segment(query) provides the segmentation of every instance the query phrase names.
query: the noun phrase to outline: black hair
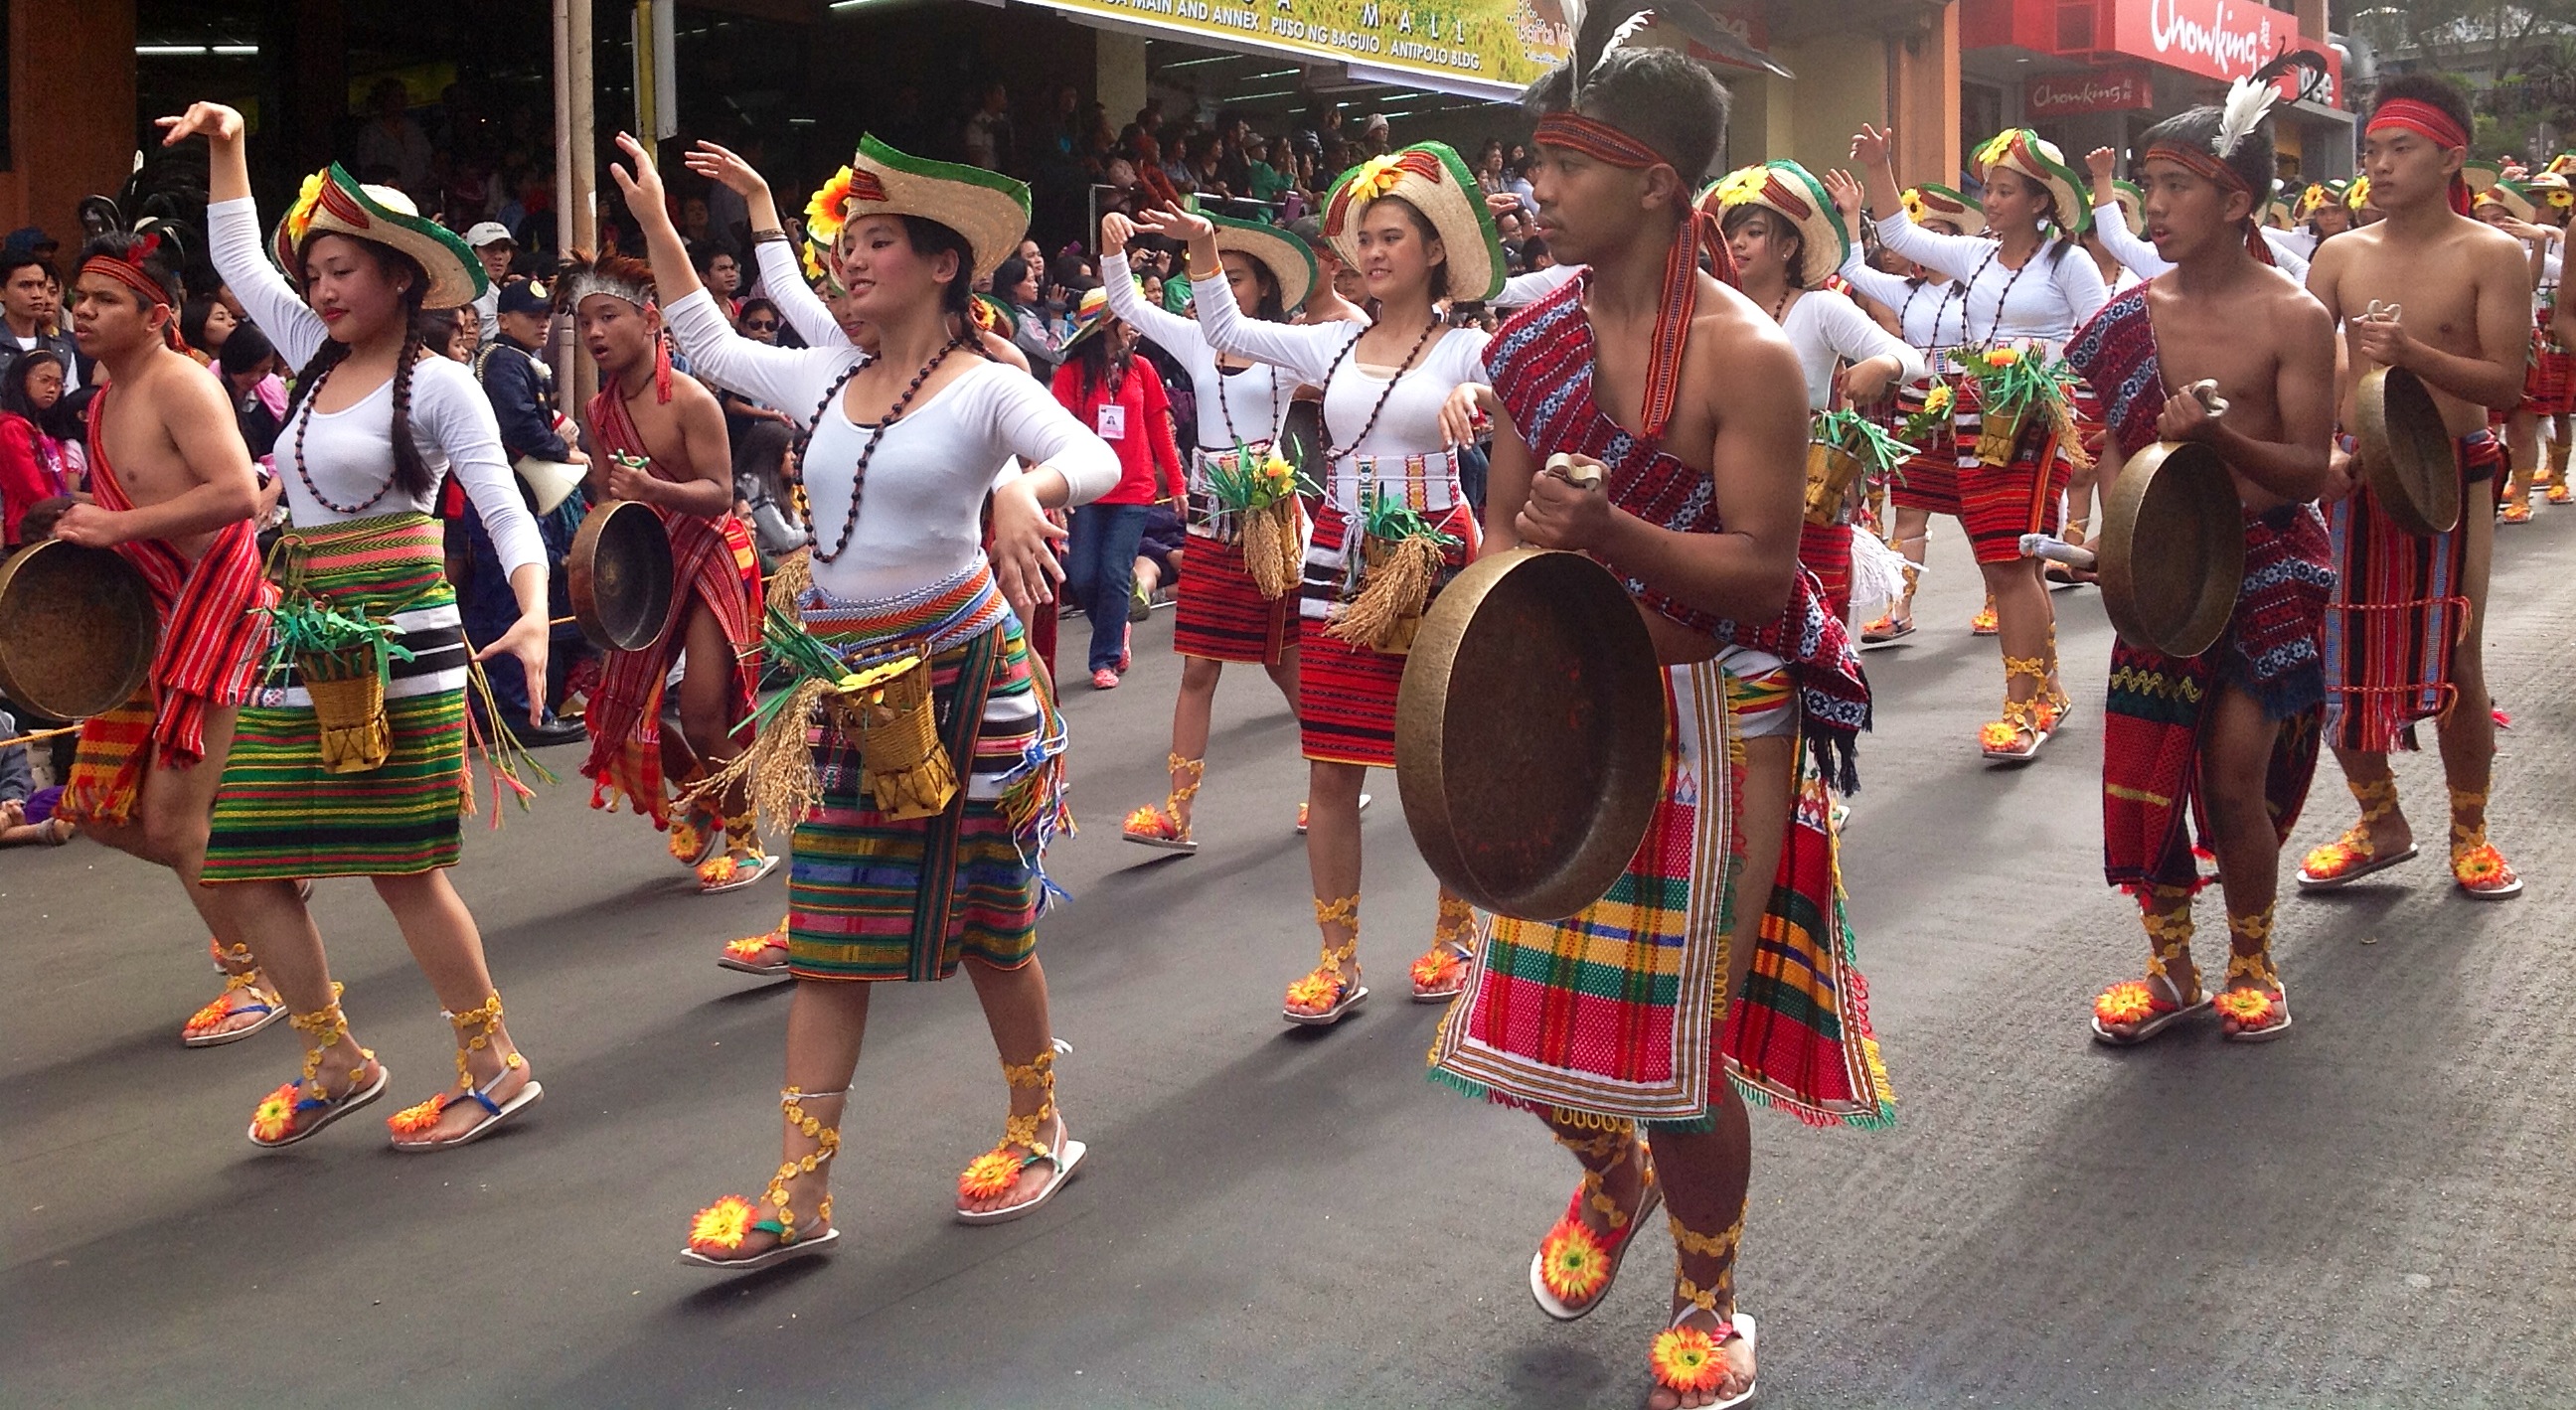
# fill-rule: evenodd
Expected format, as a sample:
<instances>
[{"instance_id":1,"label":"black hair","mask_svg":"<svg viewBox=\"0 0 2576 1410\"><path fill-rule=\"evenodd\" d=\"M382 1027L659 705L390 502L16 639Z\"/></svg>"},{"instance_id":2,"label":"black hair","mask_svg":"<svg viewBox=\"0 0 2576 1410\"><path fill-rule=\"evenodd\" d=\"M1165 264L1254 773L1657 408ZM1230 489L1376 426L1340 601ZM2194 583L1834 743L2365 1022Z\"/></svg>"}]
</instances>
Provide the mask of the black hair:
<instances>
[{"instance_id":1,"label":"black hair","mask_svg":"<svg viewBox=\"0 0 2576 1410\"><path fill-rule=\"evenodd\" d=\"M2464 133L2473 131L2474 125L2470 101L2465 90L2453 79L2439 73L2420 71L2387 76L2379 81L2373 95L2371 112L2374 116L2380 106L2394 100L2404 99L2425 103L2435 107L2456 123Z\"/></svg>"},{"instance_id":2,"label":"black hair","mask_svg":"<svg viewBox=\"0 0 2576 1410\"><path fill-rule=\"evenodd\" d=\"M991 282L991 286L997 298L1007 298L1005 291L1013 289L1026 280L1030 271L1027 261L1015 255L1003 260L997 267Z\"/></svg>"},{"instance_id":3,"label":"black hair","mask_svg":"<svg viewBox=\"0 0 2576 1410\"><path fill-rule=\"evenodd\" d=\"M749 422L734 436L731 446L732 471L736 480L751 479L780 501L786 498L782 475L782 461L794 438L787 427L773 420L758 419Z\"/></svg>"},{"instance_id":4,"label":"black hair","mask_svg":"<svg viewBox=\"0 0 2576 1410\"><path fill-rule=\"evenodd\" d=\"M177 305L182 301L181 287L169 257L169 242L156 240L152 251L137 258L135 254L147 238L123 231L110 231L89 239L82 247L75 268L97 257L111 258L135 266L162 291L165 303ZM7 274L0 272L0 283L6 282Z\"/></svg>"},{"instance_id":5,"label":"black hair","mask_svg":"<svg viewBox=\"0 0 2576 1410\"><path fill-rule=\"evenodd\" d=\"M1231 253L1244 260L1254 272L1257 290L1255 317L1266 321L1283 322L1287 316L1278 275L1265 263L1240 249L1220 253ZM1224 279L1227 295L1231 297L1230 279Z\"/></svg>"},{"instance_id":6,"label":"black hair","mask_svg":"<svg viewBox=\"0 0 2576 1410\"><path fill-rule=\"evenodd\" d=\"M202 352L209 352L205 339L205 326L213 310L219 306L219 301L209 296L193 296L187 298L181 309L179 323L181 337L190 347Z\"/></svg>"},{"instance_id":7,"label":"black hair","mask_svg":"<svg viewBox=\"0 0 2576 1410\"><path fill-rule=\"evenodd\" d=\"M0 252L0 285L5 285L20 269L33 266L50 275L54 274L51 263L27 249L10 249Z\"/></svg>"},{"instance_id":8,"label":"black hair","mask_svg":"<svg viewBox=\"0 0 2576 1410\"><path fill-rule=\"evenodd\" d=\"M747 319L755 309L765 309L778 321L779 331L785 331L785 323L783 313L773 300L765 296L756 296L745 301L737 316L740 319Z\"/></svg>"},{"instance_id":9,"label":"black hair","mask_svg":"<svg viewBox=\"0 0 2576 1410\"><path fill-rule=\"evenodd\" d=\"M273 345L264 333L253 324L243 323L237 326L216 355L217 365L226 375L239 375L265 363L276 355Z\"/></svg>"},{"instance_id":10,"label":"black hair","mask_svg":"<svg viewBox=\"0 0 2576 1410\"><path fill-rule=\"evenodd\" d=\"M401 297L406 335L398 353L391 383L392 414L389 432L396 488L415 498L428 496L438 483L411 435L411 387L415 365L427 344L421 315L430 280L419 263L395 247L359 237L342 235L370 254L389 283L407 273L411 278ZM298 370L283 421L292 421L298 407L324 375L349 356L350 345L326 337L306 365ZM339 232L313 231L297 246L295 265L289 280L300 285L313 242Z\"/></svg>"},{"instance_id":11,"label":"black hair","mask_svg":"<svg viewBox=\"0 0 2576 1410\"><path fill-rule=\"evenodd\" d=\"M710 276L715 259L721 256L731 257L731 251L719 245L709 243L694 245L690 251L691 265L702 281ZM738 270L741 262L736 260Z\"/></svg>"},{"instance_id":12,"label":"black hair","mask_svg":"<svg viewBox=\"0 0 2576 1410\"><path fill-rule=\"evenodd\" d=\"M1805 288L1805 266L1806 252L1803 229L1797 223L1766 206L1746 202L1728 208L1721 219L1721 232L1730 237L1757 214L1768 217L1775 240L1784 233L1797 243L1784 254L1784 267L1789 285L1794 288Z\"/></svg>"},{"instance_id":13,"label":"black hair","mask_svg":"<svg viewBox=\"0 0 2576 1410\"><path fill-rule=\"evenodd\" d=\"M48 409L36 409L26 389L30 376L37 366L49 364L66 371L61 357L53 348L41 346L22 352L0 369L0 413L14 414L41 424Z\"/></svg>"},{"instance_id":14,"label":"black hair","mask_svg":"<svg viewBox=\"0 0 2576 1410\"><path fill-rule=\"evenodd\" d=\"M2269 203L2275 167L2275 149L2270 120L2257 123L2253 130L2240 138L2231 152L2218 158L2214 146L2224 116L2221 107L2205 104L2154 124L2140 138L2140 150L2151 157L2158 146L2179 148L2216 157L2250 192L2249 221L2259 222Z\"/></svg>"},{"instance_id":15,"label":"black hair","mask_svg":"<svg viewBox=\"0 0 2576 1410\"><path fill-rule=\"evenodd\" d=\"M1105 384L1107 398L1114 399L1120 395L1133 360L1133 343L1118 348L1111 329L1103 325L1074 348L1072 358L1079 365L1082 394L1087 398L1100 391Z\"/></svg>"},{"instance_id":16,"label":"black hair","mask_svg":"<svg viewBox=\"0 0 2576 1410\"><path fill-rule=\"evenodd\" d=\"M976 262L971 243L962 234L946 224L923 217L906 214L899 217L905 229L908 243L916 255L930 260L941 253L953 253L957 259L956 275L941 287L940 302L943 313L966 318L971 330L973 293L971 288ZM975 339L968 341L980 347Z\"/></svg>"},{"instance_id":17,"label":"black hair","mask_svg":"<svg viewBox=\"0 0 2576 1410\"><path fill-rule=\"evenodd\" d=\"M1412 202L1396 195L1384 195L1371 201L1359 214L1364 218L1368 211L1381 204L1393 203L1401 207L1425 244L1442 238L1427 215ZM1446 256L1444 240L1444 255L1442 263L1430 267L1430 297L1435 302L1447 297L1450 285L1449 275L1450 267Z\"/></svg>"},{"instance_id":18,"label":"black hair","mask_svg":"<svg viewBox=\"0 0 2576 1410\"><path fill-rule=\"evenodd\" d=\"M1725 147L1731 102L1728 90L1705 66L1679 51L1658 46L1630 46L1604 53L1586 74L1580 92L1574 91L1571 65L1561 65L1545 73L1522 93L1522 106L1533 117L1572 109L1607 123L1651 147L1674 167L1686 187L1696 187Z\"/></svg>"},{"instance_id":19,"label":"black hair","mask_svg":"<svg viewBox=\"0 0 2576 1410\"><path fill-rule=\"evenodd\" d=\"M459 311L453 308L423 311L416 320L424 345L437 356L446 357L460 325Z\"/></svg>"}]
</instances>

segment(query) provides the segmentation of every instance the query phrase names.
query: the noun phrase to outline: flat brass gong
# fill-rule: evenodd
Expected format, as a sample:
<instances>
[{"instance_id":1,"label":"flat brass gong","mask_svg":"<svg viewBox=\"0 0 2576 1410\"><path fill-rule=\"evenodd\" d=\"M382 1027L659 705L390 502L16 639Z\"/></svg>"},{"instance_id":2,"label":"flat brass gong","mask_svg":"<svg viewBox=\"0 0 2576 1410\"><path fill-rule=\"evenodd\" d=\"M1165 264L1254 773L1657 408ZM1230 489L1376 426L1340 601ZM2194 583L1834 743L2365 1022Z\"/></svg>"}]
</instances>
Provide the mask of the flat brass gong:
<instances>
[{"instance_id":1,"label":"flat brass gong","mask_svg":"<svg viewBox=\"0 0 2576 1410\"><path fill-rule=\"evenodd\" d=\"M635 501L608 501L598 506L583 520L567 561L568 585L576 619L585 638L603 650L640 650L658 642L670 613L675 587L675 568L667 531L652 507Z\"/></svg>"},{"instance_id":2,"label":"flat brass gong","mask_svg":"<svg viewBox=\"0 0 2576 1410\"><path fill-rule=\"evenodd\" d=\"M2453 443L2432 395L2415 374L2399 368L2381 368L2364 375L2357 390L2357 461L2363 478L2391 519L2408 532L2424 537L2448 532L2457 526L2462 512L2461 477Z\"/></svg>"},{"instance_id":3,"label":"flat brass gong","mask_svg":"<svg viewBox=\"0 0 2576 1410\"><path fill-rule=\"evenodd\" d=\"M2106 501L2102 537L2097 545L2099 579L2106 611L2124 638L2173 656L2195 656L2217 642L2232 613L2243 579L2244 537L2242 504L2226 464L2213 449L2198 443L2157 442L2136 453L2121 470Z\"/></svg>"},{"instance_id":4,"label":"flat brass gong","mask_svg":"<svg viewBox=\"0 0 2576 1410\"><path fill-rule=\"evenodd\" d=\"M130 699L146 680L158 642L159 620L141 572L115 551L48 539L29 546L0 565L0 693L54 719L79 720L102 713Z\"/></svg>"}]
</instances>

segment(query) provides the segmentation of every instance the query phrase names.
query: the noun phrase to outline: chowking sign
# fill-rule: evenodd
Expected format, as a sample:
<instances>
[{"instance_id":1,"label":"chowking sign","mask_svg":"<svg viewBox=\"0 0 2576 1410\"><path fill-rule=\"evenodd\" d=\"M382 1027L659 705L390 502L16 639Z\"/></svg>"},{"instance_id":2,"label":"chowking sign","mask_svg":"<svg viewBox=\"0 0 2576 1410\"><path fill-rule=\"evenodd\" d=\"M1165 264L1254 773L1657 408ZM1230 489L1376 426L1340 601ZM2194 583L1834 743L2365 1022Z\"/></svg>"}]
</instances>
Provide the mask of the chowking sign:
<instances>
[{"instance_id":1,"label":"chowking sign","mask_svg":"<svg viewBox=\"0 0 2576 1410\"><path fill-rule=\"evenodd\" d=\"M2315 100L2330 106L2342 107L2341 54L2321 41L2302 40L2294 15L2269 8L2258 0L2118 0L2114 41L2119 52L2222 81L2248 76L2284 50L2306 46L2321 53L2327 61L2328 79ZM2293 80L2282 81L2285 97L2297 97Z\"/></svg>"},{"instance_id":2,"label":"chowking sign","mask_svg":"<svg viewBox=\"0 0 2576 1410\"><path fill-rule=\"evenodd\" d=\"M2078 114L2151 108L2152 88L2149 72L2140 65L2089 71L2079 73L2035 77L2026 84L2025 113L2033 119L2051 118Z\"/></svg>"}]
</instances>

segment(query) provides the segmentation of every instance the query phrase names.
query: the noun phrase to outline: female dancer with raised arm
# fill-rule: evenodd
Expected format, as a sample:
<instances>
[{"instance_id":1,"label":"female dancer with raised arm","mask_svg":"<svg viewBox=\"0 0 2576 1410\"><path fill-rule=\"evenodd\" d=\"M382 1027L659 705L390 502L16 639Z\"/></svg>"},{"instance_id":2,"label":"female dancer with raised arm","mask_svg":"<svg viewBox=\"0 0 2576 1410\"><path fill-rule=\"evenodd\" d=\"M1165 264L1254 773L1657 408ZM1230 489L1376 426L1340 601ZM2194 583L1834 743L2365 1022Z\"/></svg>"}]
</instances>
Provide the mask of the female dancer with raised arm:
<instances>
[{"instance_id":1,"label":"female dancer with raised arm","mask_svg":"<svg viewBox=\"0 0 2576 1410\"><path fill-rule=\"evenodd\" d=\"M857 347L873 355L876 332L860 319L842 320L848 297L832 268L829 248L843 225L852 172L845 165L817 193L805 212L816 244L807 247L832 303L816 292L785 229L766 179L741 156L717 144L701 140L682 160L693 173L726 186L744 199L761 284L787 325L811 348ZM784 916L770 932L726 941L716 962L721 967L766 978L789 975L789 919ZM979 325L980 349L987 357L1027 372L1027 357L1005 337ZM957 319L951 329L978 325Z\"/></svg>"},{"instance_id":2,"label":"female dancer with raised arm","mask_svg":"<svg viewBox=\"0 0 2576 1410\"><path fill-rule=\"evenodd\" d=\"M1323 230L1378 303L1379 322L1365 328L1342 323L1296 326L1244 318L1234 298L1202 298L1196 311L1204 341L1221 354L1250 357L1322 388L1328 483L1307 556L1301 605L1299 715L1304 753L1310 761L1308 853L1323 954L1317 968L1288 987L1282 1018L1306 1026L1335 1024L1366 998L1357 960L1361 866L1360 792L1368 767L1393 768L1395 706L1411 625L1443 577L1472 557L1480 528L1458 482L1455 448L1473 438L1466 408L1448 405L1456 387L1483 381L1484 331L1447 328L1438 301L1488 299L1501 287L1502 262L1493 226L1474 181L1452 149L1434 141L1371 159L1345 174L1328 198ZM1443 888L1431 948L1412 967L1416 1000L1442 1003L1462 991L1478 928L1472 909ZM1188 242L1193 284L1212 289L1225 277L1214 226L1196 214L1167 210L1144 213L1138 225Z\"/></svg>"},{"instance_id":3,"label":"female dancer with raised arm","mask_svg":"<svg viewBox=\"0 0 2576 1410\"><path fill-rule=\"evenodd\" d=\"M1298 638L1291 614L1297 585L1293 557L1264 571L1277 577L1266 589L1247 564L1246 527L1239 507L1222 504L1210 474L1240 485L1270 463L1298 383L1277 367L1215 352L1197 321L1166 312L1144 300L1130 276L1124 251L1136 228L1123 214L1111 212L1101 221L1102 276L1109 309L1182 363L1193 380L1196 410L1195 443L1188 470L1186 571L1180 583L1173 649L1185 659L1173 718L1168 799L1133 810L1121 830L1127 841L1187 853L1198 849L1190 824L1195 799L1204 777L1213 698L1225 662L1262 665L1295 712L1298 698ZM1302 242L1275 227L1211 216L1227 294L1212 284L1198 286L1208 301L1227 296L1243 317L1283 323L1317 285L1316 264ZM1300 518L1292 486L1283 511L1290 527ZM1302 534L1285 546L1301 553ZM1255 546L1272 546L1256 532Z\"/></svg>"},{"instance_id":4,"label":"female dancer with raised arm","mask_svg":"<svg viewBox=\"0 0 2576 1410\"><path fill-rule=\"evenodd\" d=\"M1852 141L1851 157L1866 169L1868 204L1882 243L1905 259L1964 282L1968 327L1963 345L1999 349L2009 346L2056 359L2068 338L2107 301L2099 267L2073 243L2092 219L2083 184L2056 147L2023 128L2005 131L1978 150L1989 236L1942 235L1914 223L1903 208L1891 163L1889 133L1865 125ZM1980 730L1980 751L1992 762L2032 760L2059 724L2070 701L2058 683L2053 609L2036 559L2021 554L2020 536L2058 528L2058 506L2081 446L2069 446L2038 416L2026 426L2009 464L1989 466L1964 447L1977 423L1972 381L1962 378L1956 386L1962 513L1980 570L1995 601L2005 676L2005 702L2000 718Z\"/></svg>"},{"instance_id":5,"label":"female dancer with raised arm","mask_svg":"<svg viewBox=\"0 0 2576 1410\"><path fill-rule=\"evenodd\" d=\"M281 353L302 368L278 455L293 523L271 562L287 594L279 663L244 705L214 810L203 882L217 889L307 1041L303 1074L259 1103L248 1136L265 1147L296 1143L383 1094L387 1071L351 1037L318 932L297 889L300 878L366 876L387 905L456 1032L458 1085L390 1118L395 1149L425 1152L470 1142L543 1095L506 1029L476 925L446 875L460 854L459 814L471 801L464 759L471 662L509 653L535 682L545 679L548 633L545 551L505 458L491 406L470 370L422 346L420 311L467 304L487 282L480 264L458 237L416 214L401 192L355 183L336 165L309 178L276 232L271 265L249 188L240 113L202 101L162 123L166 146L200 134L209 140L210 245L217 270ZM521 610L509 631L470 660L430 506L442 469L462 483L490 530ZM344 682L306 674L324 649L372 655L384 702L348 727L317 714L315 691ZM376 620L391 633L364 643L326 643L308 628L326 618Z\"/></svg>"},{"instance_id":6,"label":"female dancer with raised arm","mask_svg":"<svg viewBox=\"0 0 2576 1410\"><path fill-rule=\"evenodd\" d=\"M874 980L940 980L967 964L1002 1061L1011 1106L1003 1140L960 1175L956 1217L975 1224L1019 1217L1054 1195L1085 1154L1053 1103L1054 1040L1034 941L1045 888L1039 855L1061 822L1063 724L1022 634L1019 611L1050 593L1057 574L1046 511L1090 500L1117 482L1117 458L1024 373L981 356L967 316L970 284L1016 247L1029 218L1026 186L980 169L918 159L863 137L839 211L832 256L858 315L878 334L873 359L852 346L780 349L737 336L691 271L656 174L631 138L619 137L630 163L610 170L644 229L670 328L696 370L719 384L808 419L809 579L788 609L774 590L770 634L818 661L748 753L764 814L794 816L789 949L797 986L788 1021L782 1162L758 1204L729 1195L694 1218L683 1257L704 1267L751 1270L828 1247L835 1239L825 1166L839 1149L838 1119L857 1060ZM809 765L803 756L812 708L828 700L825 747ZM885 700L840 691L862 672L882 680ZM989 489L995 530L989 559L978 520ZM1033 468L995 487L996 474L1014 454Z\"/></svg>"},{"instance_id":7,"label":"female dancer with raised arm","mask_svg":"<svg viewBox=\"0 0 2576 1410\"><path fill-rule=\"evenodd\" d=\"M1961 283L1899 257L1909 274L1891 274L1871 265L1857 240L1839 272L1848 284L1894 311L1901 337L1926 358L1927 373L1899 388L1895 410L1901 422L1925 423L1923 429L1908 438L1918 449L1905 463L1888 494L1892 509L1891 544L1909 563L1904 597L1862 630L1861 640L1869 645L1896 640L1913 633L1912 601L1928 545L1929 524L1933 513L1960 516L1957 449L1948 411L1953 394L1945 371L1949 349L1966 341L1968 312ZM1948 187L1925 182L1902 193L1901 204L1913 223L1964 237L1983 229L1983 211L1973 200ZM1866 201L1858 181L1842 170L1824 172L1822 179L1848 229L1857 229ZM1995 630L1991 596L1970 625L1973 633L1991 635Z\"/></svg>"},{"instance_id":8,"label":"female dancer with raised arm","mask_svg":"<svg viewBox=\"0 0 2576 1410\"><path fill-rule=\"evenodd\" d=\"M1812 414L1837 406L1877 401L1894 385L1925 376L1923 355L1879 326L1850 297L1828 287L1854 241L1821 183L1796 161L1776 160L1733 171L1708 191L1702 205L1717 214L1737 268L1739 291L1769 313L1798 351ZM1802 527L1801 563L1824 584L1827 610L1839 619L1850 616L1854 551L1849 522L1818 524L1811 519Z\"/></svg>"}]
</instances>

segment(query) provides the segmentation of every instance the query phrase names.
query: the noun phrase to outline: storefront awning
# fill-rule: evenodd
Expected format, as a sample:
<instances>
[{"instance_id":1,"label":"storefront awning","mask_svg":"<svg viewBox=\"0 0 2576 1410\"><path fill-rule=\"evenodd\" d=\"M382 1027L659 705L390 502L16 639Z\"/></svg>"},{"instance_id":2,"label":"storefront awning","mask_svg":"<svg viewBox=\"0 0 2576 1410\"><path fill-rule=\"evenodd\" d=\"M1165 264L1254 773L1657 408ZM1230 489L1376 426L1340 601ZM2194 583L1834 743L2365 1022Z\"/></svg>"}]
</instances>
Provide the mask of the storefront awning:
<instances>
[{"instance_id":1,"label":"storefront awning","mask_svg":"<svg viewBox=\"0 0 2576 1410\"><path fill-rule=\"evenodd\" d=\"M1031 0L1088 26L1284 59L1326 71L1326 81L1346 74L1350 83L1407 87L1506 103L1564 56L1565 27L1537 19L1513 0L1459 0L1445 11L1423 10L1399 0L1259 0L1246 4L1213 3L1209 0Z\"/></svg>"}]
</instances>

